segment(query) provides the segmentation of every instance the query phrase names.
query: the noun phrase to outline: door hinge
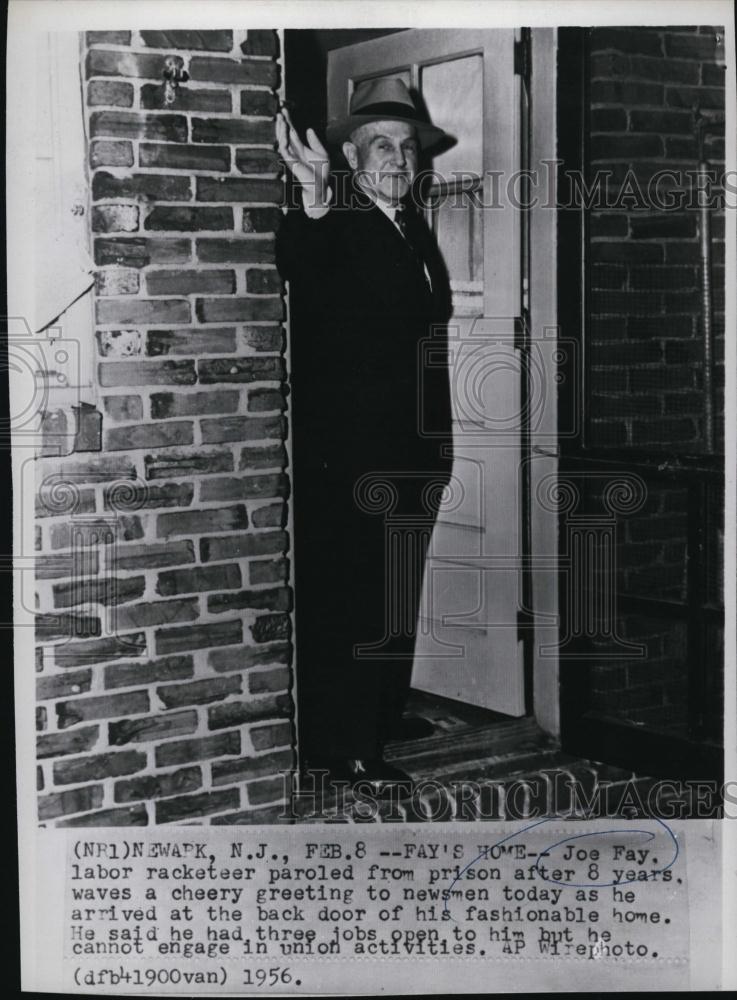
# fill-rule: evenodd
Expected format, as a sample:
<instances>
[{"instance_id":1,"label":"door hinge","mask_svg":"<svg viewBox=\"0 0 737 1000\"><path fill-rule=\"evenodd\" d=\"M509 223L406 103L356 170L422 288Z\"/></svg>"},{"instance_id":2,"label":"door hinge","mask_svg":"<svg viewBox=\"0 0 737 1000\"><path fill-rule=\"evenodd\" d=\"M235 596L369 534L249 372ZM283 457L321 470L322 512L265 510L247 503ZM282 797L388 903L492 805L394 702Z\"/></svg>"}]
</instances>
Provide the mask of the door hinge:
<instances>
[{"instance_id":1,"label":"door hinge","mask_svg":"<svg viewBox=\"0 0 737 1000\"><path fill-rule=\"evenodd\" d=\"M529 79L531 72L531 37L529 28L521 28L521 38L514 41L514 73L523 77L523 79Z\"/></svg>"}]
</instances>

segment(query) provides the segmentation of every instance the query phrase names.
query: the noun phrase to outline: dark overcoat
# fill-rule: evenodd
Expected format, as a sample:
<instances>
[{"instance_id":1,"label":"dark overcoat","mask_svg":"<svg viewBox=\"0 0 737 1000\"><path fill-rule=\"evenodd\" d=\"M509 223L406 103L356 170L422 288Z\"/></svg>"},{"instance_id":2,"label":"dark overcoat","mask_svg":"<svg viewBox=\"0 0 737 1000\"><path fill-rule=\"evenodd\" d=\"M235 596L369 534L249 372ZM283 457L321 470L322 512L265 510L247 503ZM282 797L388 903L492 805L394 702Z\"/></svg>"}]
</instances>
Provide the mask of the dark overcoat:
<instances>
[{"instance_id":1,"label":"dark overcoat","mask_svg":"<svg viewBox=\"0 0 737 1000\"><path fill-rule=\"evenodd\" d=\"M416 620L424 551L413 555L414 568L398 572L386 547L388 517L433 518L434 512L425 487L449 481L451 413L445 350L450 301L447 273L433 236L418 213L411 216L411 245L383 212L365 199L333 207L321 220L309 219L301 209L289 210L280 229L277 249L280 272L289 281L294 561L299 746L306 757L375 757L402 708L409 682L415 628L401 628L385 646L386 655L363 658L355 646L376 643L388 633L399 592Z\"/></svg>"}]
</instances>

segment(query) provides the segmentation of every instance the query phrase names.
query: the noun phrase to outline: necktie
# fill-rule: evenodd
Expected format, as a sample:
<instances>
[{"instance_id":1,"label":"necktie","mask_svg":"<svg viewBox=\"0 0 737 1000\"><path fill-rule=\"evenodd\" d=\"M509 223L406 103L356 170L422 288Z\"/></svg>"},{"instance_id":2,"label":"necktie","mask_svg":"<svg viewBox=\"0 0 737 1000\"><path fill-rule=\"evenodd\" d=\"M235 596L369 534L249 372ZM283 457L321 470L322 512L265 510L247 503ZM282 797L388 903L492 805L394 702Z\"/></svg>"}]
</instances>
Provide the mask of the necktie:
<instances>
[{"instance_id":1,"label":"necktie","mask_svg":"<svg viewBox=\"0 0 737 1000\"><path fill-rule=\"evenodd\" d=\"M430 281L428 272L423 255L419 249L420 240L418 239L417 228L421 223L404 205L398 205L395 211L395 222L401 233L407 243L422 271L428 286L430 285Z\"/></svg>"}]
</instances>

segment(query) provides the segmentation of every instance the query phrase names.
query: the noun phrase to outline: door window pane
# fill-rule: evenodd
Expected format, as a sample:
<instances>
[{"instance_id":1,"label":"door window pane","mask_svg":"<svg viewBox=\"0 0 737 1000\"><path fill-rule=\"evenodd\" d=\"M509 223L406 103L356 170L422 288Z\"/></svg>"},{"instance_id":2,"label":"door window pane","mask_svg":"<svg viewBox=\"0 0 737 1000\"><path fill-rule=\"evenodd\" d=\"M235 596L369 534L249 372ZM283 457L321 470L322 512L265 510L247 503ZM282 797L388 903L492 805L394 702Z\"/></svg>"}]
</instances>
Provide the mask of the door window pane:
<instances>
[{"instance_id":1,"label":"door window pane","mask_svg":"<svg viewBox=\"0 0 737 1000\"><path fill-rule=\"evenodd\" d=\"M456 138L457 142L452 148L439 154L434 161L435 168L443 173L447 181L453 180L453 172L481 174L483 170L483 62L480 53L424 66L421 70L421 93L432 123Z\"/></svg>"}]
</instances>

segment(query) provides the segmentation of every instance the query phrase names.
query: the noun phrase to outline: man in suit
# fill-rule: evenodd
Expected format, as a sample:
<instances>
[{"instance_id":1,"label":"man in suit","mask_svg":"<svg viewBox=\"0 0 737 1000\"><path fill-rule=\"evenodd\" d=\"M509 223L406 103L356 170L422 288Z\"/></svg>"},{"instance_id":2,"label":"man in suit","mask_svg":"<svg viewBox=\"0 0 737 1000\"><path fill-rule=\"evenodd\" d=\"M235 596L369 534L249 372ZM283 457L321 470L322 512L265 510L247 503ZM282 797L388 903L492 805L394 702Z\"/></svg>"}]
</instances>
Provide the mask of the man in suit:
<instances>
[{"instance_id":1,"label":"man in suit","mask_svg":"<svg viewBox=\"0 0 737 1000\"><path fill-rule=\"evenodd\" d=\"M328 141L341 147L350 170L350 181L342 193L331 179L329 155L311 128L302 142L284 108L276 120L280 154L300 187L302 208L288 211L278 238L278 264L290 287L292 413L298 728L303 768L327 768L334 777L353 782L360 778L381 785L408 777L382 758L386 741L428 736L433 728L426 720L402 717L410 679L425 552L440 494L449 480L451 419L447 369L436 361L446 342L437 332L450 317L448 276L432 235L413 203L420 154L448 137L421 117L403 81L383 79L357 85L347 118L327 126ZM385 552L384 513L408 519L406 553ZM422 400L418 395L422 344L432 332L436 364L422 375ZM446 434L446 442L425 433L420 413L431 413L434 428Z\"/></svg>"}]
</instances>

